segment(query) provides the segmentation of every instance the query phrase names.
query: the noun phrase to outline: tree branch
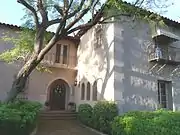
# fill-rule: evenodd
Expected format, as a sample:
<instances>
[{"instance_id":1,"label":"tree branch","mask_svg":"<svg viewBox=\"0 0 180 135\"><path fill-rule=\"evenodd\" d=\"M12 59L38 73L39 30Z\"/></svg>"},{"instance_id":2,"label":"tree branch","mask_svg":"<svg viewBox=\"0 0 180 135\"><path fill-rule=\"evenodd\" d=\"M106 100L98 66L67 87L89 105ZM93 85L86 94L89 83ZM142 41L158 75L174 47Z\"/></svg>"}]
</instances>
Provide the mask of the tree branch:
<instances>
[{"instance_id":1,"label":"tree branch","mask_svg":"<svg viewBox=\"0 0 180 135\"><path fill-rule=\"evenodd\" d=\"M94 11L96 6L99 2L99 0L97 0L92 7L92 18L94 15Z\"/></svg>"},{"instance_id":2,"label":"tree branch","mask_svg":"<svg viewBox=\"0 0 180 135\"><path fill-rule=\"evenodd\" d=\"M136 3L135 1L134 6L138 6L140 7L144 2L144 0L141 0L141 3L140 0L136 0ZM139 2L139 5L138 4Z\"/></svg>"},{"instance_id":3,"label":"tree branch","mask_svg":"<svg viewBox=\"0 0 180 135\"><path fill-rule=\"evenodd\" d=\"M58 38L62 36L63 37L62 35L64 35L63 31L65 27L66 23L67 15L65 15L62 19L61 23L59 23L59 24L54 35L49 42L41 51L38 56L38 61L41 61L44 57L44 56L53 46L56 42L57 42Z\"/></svg>"},{"instance_id":4,"label":"tree branch","mask_svg":"<svg viewBox=\"0 0 180 135\"><path fill-rule=\"evenodd\" d=\"M93 16L91 21L85 24L80 25L74 28L69 30L67 33L67 34L71 34L73 32L78 31L76 30L89 29L90 28L99 22L99 21L102 16L103 12L102 11L104 10L100 10L97 14Z\"/></svg>"},{"instance_id":5,"label":"tree branch","mask_svg":"<svg viewBox=\"0 0 180 135\"><path fill-rule=\"evenodd\" d=\"M61 23L62 19L53 19L55 20L48 21L47 26L48 27L55 24L60 23Z\"/></svg>"},{"instance_id":6,"label":"tree branch","mask_svg":"<svg viewBox=\"0 0 180 135\"><path fill-rule=\"evenodd\" d=\"M90 9L93 4L94 0L91 0L91 2L88 6L88 7L81 11L81 13L68 25L65 29L65 31L67 31L71 28L81 19L82 19L82 18ZM71 15L68 15L68 17L69 19ZM85 0L80 1L82 2L83 3L82 1L83 1Z\"/></svg>"},{"instance_id":7,"label":"tree branch","mask_svg":"<svg viewBox=\"0 0 180 135\"><path fill-rule=\"evenodd\" d=\"M64 12L66 12L69 6L69 1L67 0L63 0L64 2Z\"/></svg>"},{"instance_id":8,"label":"tree branch","mask_svg":"<svg viewBox=\"0 0 180 135\"><path fill-rule=\"evenodd\" d=\"M74 19L74 21L73 21L67 26L65 30L67 31L72 27L81 19L82 19L82 18L89 10L90 9L86 9L84 10L83 10L79 16Z\"/></svg>"},{"instance_id":9,"label":"tree branch","mask_svg":"<svg viewBox=\"0 0 180 135\"><path fill-rule=\"evenodd\" d=\"M42 49L43 45L45 30L45 28L44 27L40 27L37 31L35 37L34 51L36 54L39 54Z\"/></svg>"},{"instance_id":10,"label":"tree branch","mask_svg":"<svg viewBox=\"0 0 180 135\"><path fill-rule=\"evenodd\" d=\"M65 16L64 15L62 8L58 5L54 5L54 7L61 16Z\"/></svg>"},{"instance_id":11,"label":"tree branch","mask_svg":"<svg viewBox=\"0 0 180 135\"><path fill-rule=\"evenodd\" d=\"M38 8L42 18L42 23L45 24L49 21L48 20L47 12L43 5L43 1L42 0L38 0L37 5Z\"/></svg>"},{"instance_id":12,"label":"tree branch","mask_svg":"<svg viewBox=\"0 0 180 135\"><path fill-rule=\"evenodd\" d=\"M80 30L91 27L92 25L93 27L93 23L91 22L89 22L89 23L81 25L78 26L74 28L69 30L67 33L68 34L70 34L76 31Z\"/></svg>"},{"instance_id":13,"label":"tree branch","mask_svg":"<svg viewBox=\"0 0 180 135\"><path fill-rule=\"evenodd\" d=\"M73 25L79 21L84 15L79 19L79 17L74 20L70 25L69 23L69 27L68 25L66 29L68 31L67 34L71 34L71 33L76 31L79 30L86 29L86 30L90 28L99 22L100 18L102 17L103 13L104 6L102 7L101 8L94 16L93 14L91 21L85 24L80 25L72 29L69 28L73 27ZM89 7L90 8L92 5L95 7L96 5L99 1L100 0L97 0L94 4L95 5L93 5L93 1L92 2L89 6L87 9L87 11Z\"/></svg>"},{"instance_id":14,"label":"tree branch","mask_svg":"<svg viewBox=\"0 0 180 135\"><path fill-rule=\"evenodd\" d=\"M18 0L16 1L24 6L33 13L33 15L36 27L37 29L39 26L39 22L37 14L35 9L29 4L24 0Z\"/></svg>"},{"instance_id":15,"label":"tree branch","mask_svg":"<svg viewBox=\"0 0 180 135\"><path fill-rule=\"evenodd\" d=\"M81 10L85 2L85 0L81 0L81 2L77 9L76 9L71 13L68 15L68 19L72 17ZM94 0L92 0L92 1L93 1Z\"/></svg>"},{"instance_id":16,"label":"tree branch","mask_svg":"<svg viewBox=\"0 0 180 135\"><path fill-rule=\"evenodd\" d=\"M67 11L68 12L72 5L73 1L74 0L71 0L68 6Z\"/></svg>"},{"instance_id":17,"label":"tree branch","mask_svg":"<svg viewBox=\"0 0 180 135\"><path fill-rule=\"evenodd\" d=\"M68 33L69 34L73 32L78 31L75 36L75 37L79 37L83 35L86 31L90 29L90 28L98 23L104 23L104 22L112 17L121 16L121 15L124 16L130 16L130 14L120 13L122 14L112 15L107 17L100 21L101 17L103 16L103 12L105 5L92 17L91 21L85 24L80 25L74 28L69 30Z\"/></svg>"}]
</instances>

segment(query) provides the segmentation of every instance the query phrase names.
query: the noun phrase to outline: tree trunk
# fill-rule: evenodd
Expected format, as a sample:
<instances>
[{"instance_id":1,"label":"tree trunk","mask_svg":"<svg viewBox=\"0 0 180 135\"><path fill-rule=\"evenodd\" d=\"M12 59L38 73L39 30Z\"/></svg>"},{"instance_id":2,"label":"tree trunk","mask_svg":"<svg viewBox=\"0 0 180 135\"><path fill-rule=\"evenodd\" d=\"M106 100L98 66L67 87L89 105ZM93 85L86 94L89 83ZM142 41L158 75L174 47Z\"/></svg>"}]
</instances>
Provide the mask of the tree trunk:
<instances>
[{"instance_id":1,"label":"tree trunk","mask_svg":"<svg viewBox=\"0 0 180 135\"><path fill-rule=\"evenodd\" d=\"M15 79L9 92L8 93L7 98L6 96L5 102L9 102L14 101L14 100L21 91L23 91L23 90L25 87L26 81L28 79L22 76L21 77L15 78Z\"/></svg>"},{"instance_id":2,"label":"tree trunk","mask_svg":"<svg viewBox=\"0 0 180 135\"><path fill-rule=\"evenodd\" d=\"M14 80L11 88L8 94L6 100L5 98L5 102L11 102L16 98L18 94L24 90L26 82L28 77L35 68L40 62L41 61L37 60L37 58L38 54L33 54L32 56L24 65L20 70Z\"/></svg>"}]
</instances>

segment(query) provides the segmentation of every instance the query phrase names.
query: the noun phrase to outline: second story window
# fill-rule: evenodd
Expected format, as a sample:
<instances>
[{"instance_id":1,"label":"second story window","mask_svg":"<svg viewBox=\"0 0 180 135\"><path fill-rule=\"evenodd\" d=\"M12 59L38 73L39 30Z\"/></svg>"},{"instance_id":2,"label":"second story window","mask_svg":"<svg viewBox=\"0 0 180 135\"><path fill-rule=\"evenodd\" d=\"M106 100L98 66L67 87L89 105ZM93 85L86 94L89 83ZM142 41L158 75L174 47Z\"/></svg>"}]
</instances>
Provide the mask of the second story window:
<instances>
[{"instance_id":1,"label":"second story window","mask_svg":"<svg viewBox=\"0 0 180 135\"><path fill-rule=\"evenodd\" d=\"M60 63L60 59L61 51L61 44L57 44L56 47L56 56L55 61L56 63Z\"/></svg>"},{"instance_id":2,"label":"second story window","mask_svg":"<svg viewBox=\"0 0 180 135\"><path fill-rule=\"evenodd\" d=\"M68 64L68 45L64 45L58 44L56 46L56 53L55 62L58 63L64 64Z\"/></svg>"},{"instance_id":3,"label":"second story window","mask_svg":"<svg viewBox=\"0 0 180 135\"><path fill-rule=\"evenodd\" d=\"M95 45L94 43L95 49L96 49L101 47L102 43L102 35L103 33L102 29L102 25L97 25L97 27L95 29Z\"/></svg>"},{"instance_id":4,"label":"second story window","mask_svg":"<svg viewBox=\"0 0 180 135\"><path fill-rule=\"evenodd\" d=\"M68 46L67 45L63 45L62 60L63 58L62 63L63 64L67 64L68 52Z\"/></svg>"}]
</instances>

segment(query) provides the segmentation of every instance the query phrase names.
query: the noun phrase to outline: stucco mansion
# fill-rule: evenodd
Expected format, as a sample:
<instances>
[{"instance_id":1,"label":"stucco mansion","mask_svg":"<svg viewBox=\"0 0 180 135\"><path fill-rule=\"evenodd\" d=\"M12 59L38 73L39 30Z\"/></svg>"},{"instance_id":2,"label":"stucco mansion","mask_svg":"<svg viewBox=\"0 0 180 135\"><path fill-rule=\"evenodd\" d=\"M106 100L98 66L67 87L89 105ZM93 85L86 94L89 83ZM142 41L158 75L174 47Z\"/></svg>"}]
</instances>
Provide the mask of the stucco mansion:
<instances>
[{"instance_id":1,"label":"stucco mansion","mask_svg":"<svg viewBox=\"0 0 180 135\"><path fill-rule=\"evenodd\" d=\"M106 24L98 24L89 30L79 39L69 36L57 42L55 46L47 53L44 59L41 63L48 68L51 72L40 72L35 70L31 75L24 91L20 96L29 100L34 100L42 103L49 102L50 110L66 110L69 102L73 102L77 105L84 103L94 104L99 100L116 101L120 112L126 112L132 110L154 110L160 107L175 110L180 110L180 85L179 81L180 47L180 24L167 18L162 18L168 27L164 28L164 27L155 26L153 30L148 23L142 20L137 20L132 22L131 18L126 18L126 22L123 19ZM20 67L16 63L8 64L3 61L0 61L0 100L4 100L9 90L10 90L14 75ZM19 29L19 27L1 23L0 26L0 33L1 37L8 31L13 37ZM0 40L0 52L11 48L14 44Z\"/></svg>"}]
</instances>

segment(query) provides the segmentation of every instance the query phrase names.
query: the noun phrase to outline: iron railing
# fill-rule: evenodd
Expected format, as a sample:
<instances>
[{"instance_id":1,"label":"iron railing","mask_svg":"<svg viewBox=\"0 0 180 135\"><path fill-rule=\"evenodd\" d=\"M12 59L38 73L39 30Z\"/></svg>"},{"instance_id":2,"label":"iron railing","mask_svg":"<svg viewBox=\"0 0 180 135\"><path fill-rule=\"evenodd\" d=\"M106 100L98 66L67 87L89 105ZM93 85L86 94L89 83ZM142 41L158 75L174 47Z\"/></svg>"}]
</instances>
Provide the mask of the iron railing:
<instances>
[{"instance_id":1,"label":"iron railing","mask_svg":"<svg viewBox=\"0 0 180 135\"><path fill-rule=\"evenodd\" d=\"M149 61L161 59L170 61L179 62L180 62L180 48L178 48L170 46L165 46L167 47L162 46L158 46L159 50L157 50L157 48L152 47L154 46L150 46L148 50L149 56Z\"/></svg>"},{"instance_id":2,"label":"iron railing","mask_svg":"<svg viewBox=\"0 0 180 135\"><path fill-rule=\"evenodd\" d=\"M77 62L77 57L75 56L68 56L66 57L62 55L58 56L54 53L48 53L48 55L47 53L42 61L42 64L44 64L48 66L57 67L62 68L60 67L69 68L76 68Z\"/></svg>"}]
</instances>

